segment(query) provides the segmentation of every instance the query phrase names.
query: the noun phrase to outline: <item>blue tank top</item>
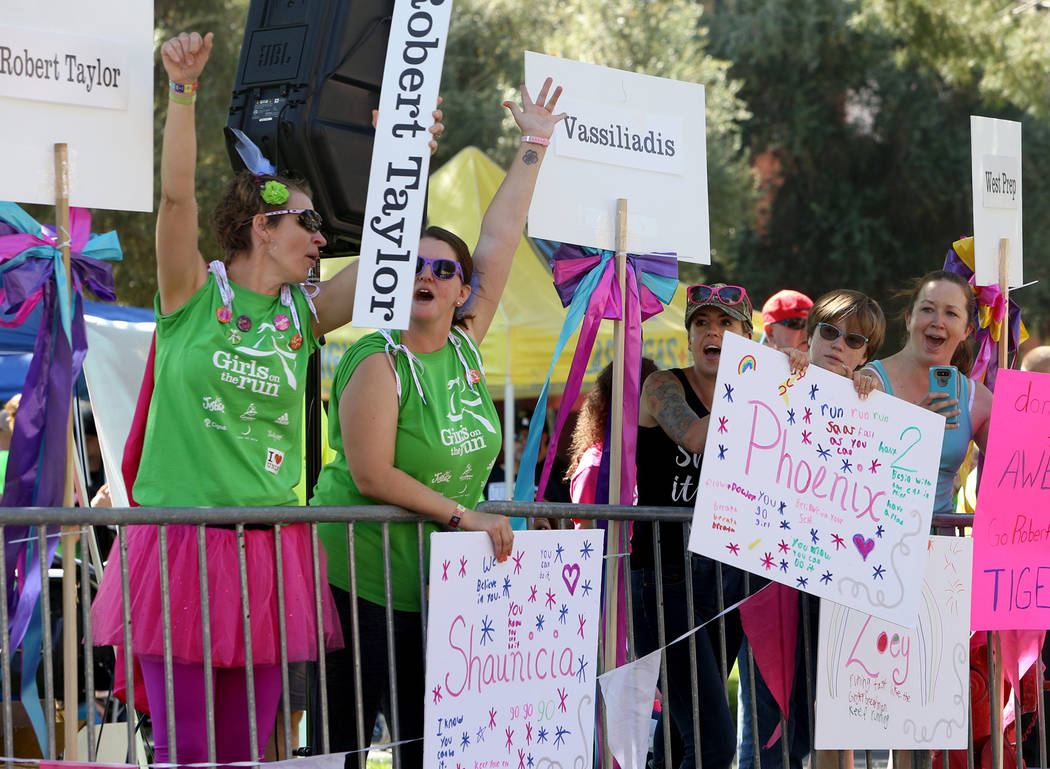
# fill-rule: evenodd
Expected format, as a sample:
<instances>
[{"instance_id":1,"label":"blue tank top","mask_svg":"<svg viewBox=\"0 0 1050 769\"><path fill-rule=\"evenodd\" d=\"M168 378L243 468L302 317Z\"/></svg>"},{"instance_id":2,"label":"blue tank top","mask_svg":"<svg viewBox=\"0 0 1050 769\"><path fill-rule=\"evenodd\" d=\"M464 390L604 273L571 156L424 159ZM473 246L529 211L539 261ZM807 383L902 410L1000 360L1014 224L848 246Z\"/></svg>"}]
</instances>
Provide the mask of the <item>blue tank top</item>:
<instances>
[{"instance_id":1,"label":"blue tank top","mask_svg":"<svg viewBox=\"0 0 1050 769\"><path fill-rule=\"evenodd\" d=\"M969 377L959 376L961 391L959 397L960 404L965 404L965 408L960 409L958 429L945 430L940 459L933 512L939 514L954 512L953 501L954 481L960 467L966 456L973 434L972 422L970 413L973 405L973 390ZM893 396L893 390L888 375L880 361L873 361L867 365L878 375L886 393Z\"/></svg>"}]
</instances>

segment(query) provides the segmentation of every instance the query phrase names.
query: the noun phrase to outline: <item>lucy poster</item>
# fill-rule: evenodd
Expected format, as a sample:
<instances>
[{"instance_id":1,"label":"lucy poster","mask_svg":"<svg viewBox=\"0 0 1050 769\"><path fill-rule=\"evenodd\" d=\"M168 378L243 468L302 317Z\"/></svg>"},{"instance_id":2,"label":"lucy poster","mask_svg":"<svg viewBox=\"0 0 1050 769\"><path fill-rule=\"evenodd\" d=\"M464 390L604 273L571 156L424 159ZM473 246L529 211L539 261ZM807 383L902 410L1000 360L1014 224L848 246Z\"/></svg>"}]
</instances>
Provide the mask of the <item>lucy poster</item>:
<instances>
[{"instance_id":1,"label":"lucy poster","mask_svg":"<svg viewBox=\"0 0 1050 769\"><path fill-rule=\"evenodd\" d=\"M816 694L816 748L821 749L935 749L966 748L968 737L969 671L969 591L973 541L967 538L932 536L929 541L929 552L917 616L908 628L826 601L821 601Z\"/></svg>"},{"instance_id":2,"label":"lucy poster","mask_svg":"<svg viewBox=\"0 0 1050 769\"><path fill-rule=\"evenodd\" d=\"M431 539L430 596L427 639L424 764L429 769L462 769L590 766L594 733L597 651L604 531L515 531L513 555L503 563L497 563L487 533L435 533Z\"/></svg>"},{"instance_id":3,"label":"lucy poster","mask_svg":"<svg viewBox=\"0 0 1050 769\"><path fill-rule=\"evenodd\" d=\"M997 376L988 441L973 528L974 548L972 630L1038 630L1050 627L1050 509L1047 503L1050 486L1050 375L1036 373L1004 370Z\"/></svg>"},{"instance_id":4,"label":"lucy poster","mask_svg":"<svg viewBox=\"0 0 1050 769\"><path fill-rule=\"evenodd\" d=\"M801 377L791 376L786 355L736 335L725 334L689 545L692 551L807 592L907 626L914 621L919 600L944 424L942 416L876 391L860 401L850 380L811 365Z\"/></svg>"}]
</instances>

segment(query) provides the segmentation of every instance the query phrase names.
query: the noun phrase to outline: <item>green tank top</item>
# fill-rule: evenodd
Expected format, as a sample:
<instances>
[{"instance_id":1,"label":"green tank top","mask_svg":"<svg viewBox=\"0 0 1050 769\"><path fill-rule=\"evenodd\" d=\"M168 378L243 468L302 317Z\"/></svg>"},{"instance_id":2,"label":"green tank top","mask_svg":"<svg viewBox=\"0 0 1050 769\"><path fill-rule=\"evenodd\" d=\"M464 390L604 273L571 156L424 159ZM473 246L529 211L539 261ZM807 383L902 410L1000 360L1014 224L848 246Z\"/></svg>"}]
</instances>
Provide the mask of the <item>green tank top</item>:
<instances>
[{"instance_id":1,"label":"green tank top","mask_svg":"<svg viewBox=\"0 0 1050 769\"><path fill-rule=\"evenodd\" d=\"M294 488L302 472L302 402L309 354L318 347L312 331L310 303L297 286L285 291L286 299L259 294L227 282L222 263L212 263L207 281L179 310L162 316L158 297L155 301L156 325L155 384L145 431L143 452L134 488L135 499L143 506L272 506L297 504Z\"/></svg>"},{"instance_id":2,"label":"green tank top","mask_svg":"<svg viewBox=\"0 0 1050 769\"><path fill-rule=\"evenodd\" d=\"M347 350L334 373L329 408L330 415L337 415L341 396L356 367L368 356L383 352L390 358L398 384L399 406L395 452L395 466L445 496L471 508L482 499L483 488L501 446L501 430L496 410L486 387L480 355L465 333L455 328L443 348L433 353L413 355L400 345L400 332L377 332L364 337ZM405 611L421 611L417 524L395 523L390 525L393 608ZM350 474L339 419L329 419L329 441L338 456L322 470L310 504L328 506L382 504L361 494ZM355 554L358 596L385 606L381 523L364 522L355 525ZM329 583L349 591L345 524L319 524L328 559ZM430 534L440 529L437 523L424 524L424 554L428 563Z\"/></svg>"}]
</instances>

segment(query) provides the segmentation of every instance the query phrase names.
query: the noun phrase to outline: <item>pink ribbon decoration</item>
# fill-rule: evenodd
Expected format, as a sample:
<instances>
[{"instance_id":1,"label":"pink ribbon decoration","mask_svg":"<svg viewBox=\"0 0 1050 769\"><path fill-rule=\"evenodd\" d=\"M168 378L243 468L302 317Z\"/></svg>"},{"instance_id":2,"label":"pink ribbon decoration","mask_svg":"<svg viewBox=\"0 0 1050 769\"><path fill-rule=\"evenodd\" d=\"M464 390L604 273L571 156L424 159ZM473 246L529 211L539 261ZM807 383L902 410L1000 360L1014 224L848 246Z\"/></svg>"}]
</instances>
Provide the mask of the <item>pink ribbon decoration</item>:
<instances>
[{"instance_id":1,"label":"pink ribbon decoration","mask_svg":"<svg viewBox=\"0 0 1050 769\"><path fill-rule=\"evenodd\" d=\"M563 244L554 255L553 271L555 284L564 305L570 306L562 336L574 325L574 315L582 311L582 326L549 445L557 446L561 432L578 395L602 319L625 320L623 432L620 497L619 504L632 504L636 476L635 463L642 340L641 322L662 311L664 304L670 301L677 286L677 263L673 256L664 254L628 255L626 266L626 297L621 301L612 254ZM533 419L530 423L530 433L521 462L522 471L516 481L514 498L520 500L538 498L546 487L556 452L547 452L538 488L532 476L538 450L541 420ZM545 409L547 384L536 409Z\"/></svg>"},{"instance_id":2,"label":"pink ribbon decoration","mask_svg":"<svg viewBox=\"0 0 1050 769\"><path fill-rule=\"evenodd\" d=\"M986 286L975 286L974 261L974 238L970 237L955 241L945 258L943 269L958 274L970 283L978 303L978 316L973 335L977 343L978 351L970 375L971 380L983 382L993 392L998 366L997 343L1003 333L1007 333L1007 350L1015 356L1020 346L1029 336L1020 316L1021 312L1019 305L1012 299L1006 302L998 285Z\"/></svg>"},{"instance_id":3,"label":"pink ribbon decoration","mask_svg":"<svg viewBox=\"0 0 1050 769\"><path fill-rule=\"evenodd\" d=\"M1001 644L1003 673L1020 702L1020 681L1034 664L1041 664L1039 660L1046 630L999 630L1000 646ZM1015 720L1014 697L1009 697L1003 711L1003 724L1004 730ZM1042 696L1042 692L1038 692L1037 696Z\"/></svg>"},{"instance_id":4,"label":"pink ribbon decoration","mask_svg":"<svg viewBox=\"0 0 1050 769\"><path fill-rule=\"evenodd\" d=\"M786 720L788 716L790 698L795 670L798 618L798 591L793 588L774 582L745 601L739 608L741 624L751 646L756 666ZM781 736L781 723L778 724L762 748L769 749ZM756 740L760 740L761 735L756 735Z\"/></svg>"}]
</instances>

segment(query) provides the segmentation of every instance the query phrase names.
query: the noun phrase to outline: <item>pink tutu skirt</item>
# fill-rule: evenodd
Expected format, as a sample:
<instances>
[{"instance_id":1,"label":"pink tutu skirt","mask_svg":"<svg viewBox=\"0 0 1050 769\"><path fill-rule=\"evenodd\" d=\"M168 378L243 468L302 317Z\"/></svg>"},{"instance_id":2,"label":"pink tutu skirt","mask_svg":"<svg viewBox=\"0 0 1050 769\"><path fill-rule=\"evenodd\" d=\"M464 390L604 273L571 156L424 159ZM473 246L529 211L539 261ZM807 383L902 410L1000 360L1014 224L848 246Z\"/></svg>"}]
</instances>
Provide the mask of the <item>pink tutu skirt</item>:
<instances>
[{"instance_id":1,"label":"pink tutu skirt","mask_svg":"<svg viewBox=\"0 0 1050 769\"><path fill-rule=\"evenodd\" d=\"M217 667L243 667L246 661L236 531L208 526L206 536L212 664ZM201 596L196 525L169 525L167 529L170 608L173 657L180 662L199 663L203 661ZM312 660L318 657L315 598L309 524L299 523L281 527L287 656L288 661ZM132 648L135 655L163 655L163 637L158 527L149 525L127 526ZM253 664L280 664L280 647L274 541L273 529L246 529L245 543ZM115 545L91 611L95 644L124 646L124 625L119 554ZM325 645L330 650L343 647L341 627L326 577L324 548L320 549L322 611Z\"/></svg>"}]
</instances>

